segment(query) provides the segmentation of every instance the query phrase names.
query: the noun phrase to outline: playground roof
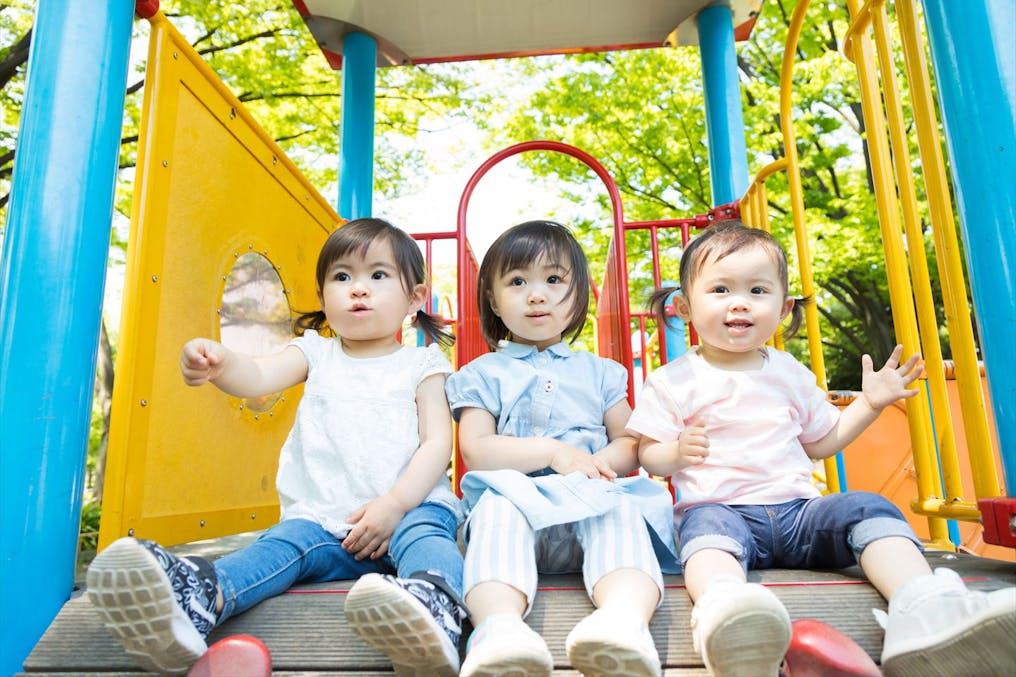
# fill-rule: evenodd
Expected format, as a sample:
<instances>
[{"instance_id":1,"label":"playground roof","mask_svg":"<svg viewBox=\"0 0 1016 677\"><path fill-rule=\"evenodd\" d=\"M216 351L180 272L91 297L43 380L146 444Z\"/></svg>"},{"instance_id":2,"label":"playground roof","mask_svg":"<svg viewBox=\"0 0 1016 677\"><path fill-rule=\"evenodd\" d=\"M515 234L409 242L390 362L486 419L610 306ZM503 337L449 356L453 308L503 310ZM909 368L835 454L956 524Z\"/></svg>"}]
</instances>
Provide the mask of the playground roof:
<instances>
[{"instance_id":1,"label":"playground roof","mask_svg":"<svg viewBox=\"0 0 1016 677\"><path fill-rule=\"evenodd\" d=\"M388 66L555 54L698 44L695 14L717 0L292 0L333 69L341 69L343 36L351 32L363 32L375 38L378 45L378 66ZM729 0L737 40L747 39L763 0Z\"/></svg>"}]
</instances>

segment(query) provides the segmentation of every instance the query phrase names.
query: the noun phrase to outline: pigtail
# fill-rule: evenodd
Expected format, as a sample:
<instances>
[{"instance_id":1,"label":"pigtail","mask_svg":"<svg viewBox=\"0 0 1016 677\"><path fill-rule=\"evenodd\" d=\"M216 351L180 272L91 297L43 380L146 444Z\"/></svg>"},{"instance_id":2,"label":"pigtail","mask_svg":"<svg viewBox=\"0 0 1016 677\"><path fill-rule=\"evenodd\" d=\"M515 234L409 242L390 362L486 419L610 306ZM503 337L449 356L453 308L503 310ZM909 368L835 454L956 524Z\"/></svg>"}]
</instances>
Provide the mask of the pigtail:
<instances>
[{"instance_id":1,"label":"pigtail","mask_svg":"<svg viewBox=\"0 0 1016 677\"><path fill-rule=\"evenodd\" d=\"M327 319L323 310L319 310L311 312L299 314L293 322L293 333L297 336L303 336L306 330L314 330L320 333L331 334L332 332L327 322Z\"/></svg>"},{"instance_id":2,"label":"pigtail","mask_svg":"<svg viewBox=\"0 0 1016 677\"><path fill-rule=\"evenodd\" d=\"M784 340L789 340L794 337L802 324L804 308L815 300L810 296L806 297L799 297L795 298L795 302L790 314L790 321L783 331L783 336Z\"/></svg>"},{"instance_id":3,"label":"pigtail","mask_svg":"<svg viewBox=\"0 0 1016 677\"><path fill-rule=\"evenodd\" d=\"M412 325L426 336L433 342L437 343L443 347L451 347L455 341L455 337L446 329L444 324L435 316L430 315L422 310L418 310L415 315L412 321Z\"/></svg>"},{"instance_id":4,"label":"pigtail","mask_svg":"<svg viewBox=\"0 0 1016 677\"><path fill-rule=\"evenodd\" d=\"M647 308L653 315L656 320L658 327L663 327L667 325L673 326L666 312L667 302L672 295L676 292L680 292L680 286L674 286L657 289L651 294L647 302Z\"/></svg>"}]
</instances>

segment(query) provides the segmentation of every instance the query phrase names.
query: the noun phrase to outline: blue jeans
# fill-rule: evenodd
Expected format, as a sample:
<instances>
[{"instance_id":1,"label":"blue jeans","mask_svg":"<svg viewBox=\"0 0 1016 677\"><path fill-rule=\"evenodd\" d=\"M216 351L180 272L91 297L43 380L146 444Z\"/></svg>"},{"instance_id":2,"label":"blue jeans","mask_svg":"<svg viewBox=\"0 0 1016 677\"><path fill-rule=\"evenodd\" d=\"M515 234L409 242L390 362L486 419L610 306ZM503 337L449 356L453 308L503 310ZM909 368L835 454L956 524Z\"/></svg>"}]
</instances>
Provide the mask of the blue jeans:
<instances>
[{"instance_id":1,"label":"blue jeans","mask_svg":"<svg viewBox=\"0 0 1016 677\"><path fill-rule=\"evenodd\" d=\"M686 510L679 530L682 564L702 549L719 549L730 553L740 561L745 570L773 568L823 569L842 568L856 564L865 547L875 540L892 536L908 538L921 550L922 545L897 507L880 495L856 490L770 505L744 505L700 504Z\"/></svg>"},{"instance_id":2,"label":"blue jeans","mask_svg":"<svg viewBox=\"0 0 1016 677\"><path fill-rule=\"evenodd\" d=\"M463 557L456 541L458 518L447 506L436 503L424 503L406 514L393 533L387 556L376 560L357 560L342 547L340 540L316 523L302 519L285 520L270 528L248 547L227 555L213 563L224 599L224 606L217 623L250 608L265 599L281 594L296 584L359 578L366 573L389 573L404 577L427 570L439 575L456 595L461 596Z\"/></svg>"}]
</instances>

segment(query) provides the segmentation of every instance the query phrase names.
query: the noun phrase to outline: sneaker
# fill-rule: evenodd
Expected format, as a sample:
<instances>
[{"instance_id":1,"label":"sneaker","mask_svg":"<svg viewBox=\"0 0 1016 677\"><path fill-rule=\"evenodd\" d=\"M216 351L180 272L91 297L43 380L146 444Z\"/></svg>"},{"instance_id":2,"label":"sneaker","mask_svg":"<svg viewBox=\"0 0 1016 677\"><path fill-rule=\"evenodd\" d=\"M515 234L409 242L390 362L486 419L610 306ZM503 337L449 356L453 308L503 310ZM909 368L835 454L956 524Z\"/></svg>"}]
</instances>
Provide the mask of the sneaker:
<instances>
[{"instance_id":1,"label":"sneaker","mask_svg":"<svg viewBox=\"0 0 1016 677\"><path fill-rule=\"evenodd\" d=\"M102 551L89 566L86 577L88 598L113 636L142 667L151 672L183 673L207 650L205 639L217 621L214 608L218 591L217 578L211 564L200 558L178 558L154 542L122 537Z\"/></svg>"},{"instance_id":2,"label":"sneaker","mask_svg":"<svg viewBox=\"0 0 1016 677\"><path fill-rule=\"evenodd\" d=\"M485 619L474 631L468 640L466 658L462 666L461 677L550 677L553 669L553 658L542 637L530 628L520 617L510 614L495 614Z\"/></svg>"},{"instance_id":3,"label":"sneaker","mask_svg":"<svg viewBox=\"0 0 1016 677\"><path fill-rule=\"evenodd\" d=\"M850 637L832 626L815 619L798 619L792 622L792 637L781 672L782 677L883 677L881 672L871 656Z\"/></svg>"},{"instance_id":4,"label":"sneaker","mask_svg":"<svg viewBox=\"0 0 1016 677\"><path fill-rule=\"evenodd\" d=\"M661 673L660 662L653 639L645 623L638 617L625 618L622 614L599 608L575 626L566 639L566 651L572 667L587 677L611 677L617 675L636 677L658 677Z\"/></svg>"},{"instance_id":5,"label":"sneaker","mask_svg":"<svg viewBox=\"0 0 1016 677\"><path fill-rule=\"evenodd\" d=\"M987 593L969 590L955 571L939 567L932 576L923 576L907 583L889 600L888 615L877 609L875 615L886 632L882 655L882 670L891 677L915 675L995 675L1010 674L1016 661L1016 588L1011 587Z\"/></svg>"},{"instance_id":6,"label":"sneaker","mask_svg":"<svg viewBox=\"0 0 1016 677\"><path fill-rule=\"evenodd\" d=\"M397 674L406 677L418 675L439 675L443 677L453 677L458 674L459 662L458 646L461 633L461 624L466 615L464 607L431 581L423 578L397 578L393 576L372 573L364 575L350 589L345 602L344 612L352 631L359 637L389 657Z\"/></svg>"},{"instance_id":7,"label":"sneaker","mask_svg":"<svg viewBox=\"0 0 1016 677\"><path fill-rule=\"evenodd\" d=\"M694 648L702 657L706 667L714 677L777 677L791 637L791 623L786 609L776 596L764 586L753 583L727 583L711 586L694 605L691 615L692 636Z\"/></svg>"}]
</instances>

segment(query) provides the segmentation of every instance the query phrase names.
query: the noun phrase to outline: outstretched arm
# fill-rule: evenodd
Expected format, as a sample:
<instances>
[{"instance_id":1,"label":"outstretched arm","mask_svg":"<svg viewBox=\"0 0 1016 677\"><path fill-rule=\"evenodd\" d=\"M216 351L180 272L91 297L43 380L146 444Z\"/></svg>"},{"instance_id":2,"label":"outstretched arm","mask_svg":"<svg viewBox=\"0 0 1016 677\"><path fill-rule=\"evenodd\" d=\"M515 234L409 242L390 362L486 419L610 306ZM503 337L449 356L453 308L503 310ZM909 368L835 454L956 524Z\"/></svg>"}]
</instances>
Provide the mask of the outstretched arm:
<instances>
[{"instance_id":1,"label":"outstretched arm","mask_svg":"<svg viewBox=\"0 0 1016 677\"><path fill-rule=\"evenodd\" d=\"M832 430L819 441L802 445L810 458L822 459L833 455L854 441L880 414L885 407L900 399L913 397L919 390L907 388L924 373L920 354L914 354L903 364L898 363L902 352L902 345L897 345L881 370L874 371L871 356L862 355L862 394L844 409Z\"/></svg>"},{"instance_id":2,"label":"outstretched arm","mask_svg":"<svg viewBox=\"0 0 1016 677\"><path fill-rule=\"evenodd\" d=\"M363 505L348 518L348 522L355 525L343 541L343 546L359 560L366 558L376 559L387 554L391 535L406 513L421 504L445 474L451 457L452 447L452 420L444 389L445 374L434 374L423 380L417 388L417 400L420 444L406 468L387 493Z\"/></svg>"},{"instance_id":3,"label":"outstretched arm","mask_svg":"<svg viewBox=\"0 0 1016 677\"><path fill-rule=\"evenodd\" d=\"M489 470L512 469L525 473L533 472L548 467L561 474L579 471L591 478L603 477L610 480L612 472L607 462L561 441L548 437L517 437L497 434L495 418L485 409L471 407L463 409L459 419L459 441L460 449L467 467L472 470Z\"/></svg>"},{"instance_id":4,"label":"outstretched arm","mask_svg":"<svg viewBox=\"0 0 1016 677\"><path fill-rule=\"evenodd\" d=\"M181 352L180 365L182 375L186 385L197 386L210 382L228 394L238 397L257 397L281 391L306 380L308 371L307 359L302 350L294 346L288 346L280 352L271 355L254 357L238 353L211 339L197 338L185 343Z\"/></svg>"}]
</instances>

